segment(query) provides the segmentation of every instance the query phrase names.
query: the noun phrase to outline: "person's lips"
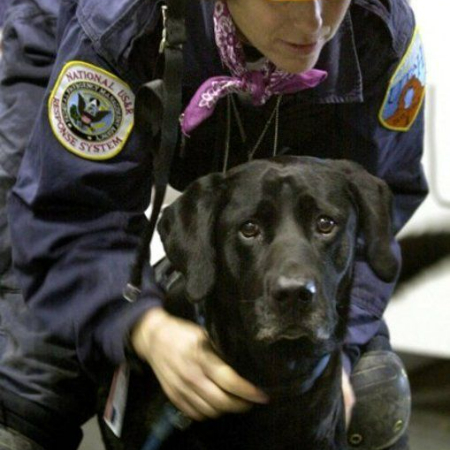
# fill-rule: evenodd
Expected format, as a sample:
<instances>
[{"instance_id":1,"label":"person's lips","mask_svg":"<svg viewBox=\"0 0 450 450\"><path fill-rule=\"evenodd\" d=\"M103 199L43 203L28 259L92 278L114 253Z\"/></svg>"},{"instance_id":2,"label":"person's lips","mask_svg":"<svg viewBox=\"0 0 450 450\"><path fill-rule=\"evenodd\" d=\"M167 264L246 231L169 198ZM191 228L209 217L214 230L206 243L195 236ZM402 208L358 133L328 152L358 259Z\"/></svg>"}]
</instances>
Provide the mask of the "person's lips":
<instances>
[{"instance_id":1,"label":"person's lips","mask_svg":"<svg viewBox=\"0 0 450 450\"><path fill-rule=\"evenodd\" d=\"M302 43L300 44L287 41L283 40L280 40L280 41L284 47L292 52L294 52L298 55L308 56L314 53L318 50L319 46L319 42L318 41L310 43Z\"/></svg>"}]
</instances>

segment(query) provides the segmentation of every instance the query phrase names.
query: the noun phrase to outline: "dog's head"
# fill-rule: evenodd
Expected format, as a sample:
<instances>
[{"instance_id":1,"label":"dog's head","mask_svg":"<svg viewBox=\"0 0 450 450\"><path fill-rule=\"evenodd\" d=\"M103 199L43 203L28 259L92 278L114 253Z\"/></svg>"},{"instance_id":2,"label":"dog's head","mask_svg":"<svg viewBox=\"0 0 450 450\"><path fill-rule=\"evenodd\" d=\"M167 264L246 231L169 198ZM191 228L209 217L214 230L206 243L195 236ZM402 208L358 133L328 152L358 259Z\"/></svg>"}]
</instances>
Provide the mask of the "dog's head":
<instances>
[{"instance_id":1,"label":"dog's head","mask_svg":"<svg viewBox=\"0 0 450 450\"><path fill-rule=\"evenodd\" d=\"M187 296L193 303L207 299L210 321L209 331L222 343L236 340L235 332L243 336L244 341L264 345L305 338L318 343L333 339L346 298L345 289L350 283L357 236L361 232L365 239L368 263L381 280L392 281L397 274L397 262L390 250L391 232L390 210L391 195L385 183L369 174L356 164L346 161L319 160L314 158L289 156L251 162L235 168L224 175L212 174L195 181L178 200L164 211L159 228L168 257L185 278Z\"/></svg>"}]
</instances>

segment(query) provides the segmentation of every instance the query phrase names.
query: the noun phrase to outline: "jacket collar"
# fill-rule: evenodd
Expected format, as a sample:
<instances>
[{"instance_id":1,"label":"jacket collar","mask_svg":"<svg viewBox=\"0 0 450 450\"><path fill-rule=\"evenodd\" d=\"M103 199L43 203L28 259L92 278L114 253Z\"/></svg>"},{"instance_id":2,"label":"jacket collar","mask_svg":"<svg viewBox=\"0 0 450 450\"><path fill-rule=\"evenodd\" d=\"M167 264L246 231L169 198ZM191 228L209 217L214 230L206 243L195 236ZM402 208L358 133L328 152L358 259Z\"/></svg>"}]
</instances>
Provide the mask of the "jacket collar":
<instances>
[{"instance_id":1,"label":"jacket collar","mask_svg":"<svg viewBox=\"0 0 450 450\"><path fill-rule=\"evenodd\" d=\"M345 17L338 31L332 40L325 45L316 67L328 71L328 76L326 80L314 89L304 91L303 99L311 101L315 103L342 103L363 102L363 81L355 43L350 10Z\"/></svg>"}]
</instances>

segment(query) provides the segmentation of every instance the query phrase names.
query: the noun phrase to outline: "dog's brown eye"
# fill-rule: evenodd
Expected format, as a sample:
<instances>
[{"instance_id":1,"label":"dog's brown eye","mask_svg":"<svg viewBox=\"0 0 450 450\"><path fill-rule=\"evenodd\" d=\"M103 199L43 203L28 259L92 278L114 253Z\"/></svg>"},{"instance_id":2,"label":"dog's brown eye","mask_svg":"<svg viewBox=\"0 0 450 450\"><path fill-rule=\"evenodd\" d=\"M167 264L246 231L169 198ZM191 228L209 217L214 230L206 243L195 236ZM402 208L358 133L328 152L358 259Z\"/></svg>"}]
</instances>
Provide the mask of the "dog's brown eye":
<instances>
[{"instance_id":1,"label":"dog's brown eye","mask_svg":"<svg viewBox=\"0 0 450 450\"><path fill-rule=\"evenodd\" d=\"M256 223L249 221L248 221L241 226L240 231L242 235L246 238L254 238L258 236L259 236L261 231L259 227Z\"/></svg>"},{"instance_id":2,"label":"dog's brown eye","mask_svg":"<svg viewBox=\"0 0 450 450\"><path fill-rule=\"evenodd\" d=\"M322 234L327 234L331 233L334 229L336 225L336 222L331 218L327 216L320 216L317 221L316 225L317 229L318 232Z\"/></svg>"}]
</instances>

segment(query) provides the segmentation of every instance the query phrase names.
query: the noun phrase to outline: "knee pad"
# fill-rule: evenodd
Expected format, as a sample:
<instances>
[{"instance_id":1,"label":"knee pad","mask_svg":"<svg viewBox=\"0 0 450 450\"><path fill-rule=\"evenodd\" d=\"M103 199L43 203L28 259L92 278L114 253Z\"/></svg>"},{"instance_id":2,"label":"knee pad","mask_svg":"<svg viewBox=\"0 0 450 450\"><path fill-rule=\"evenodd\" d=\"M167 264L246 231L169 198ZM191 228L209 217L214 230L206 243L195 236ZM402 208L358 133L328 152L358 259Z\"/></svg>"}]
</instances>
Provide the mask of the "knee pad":
<instances>
[{"instance_id":1,"label":"knee pad","mask_svg":"<svg viewBox=\"0 0 450 450\"><path fill-rule=\"evenodd\" d=\"M406 430L409 421L411 409L411 396L408 378L403 363L397 355L390 351L370 351L363 355L351 375L351 381L356 397L356 402L352 413L352 417L348 432L348 440L350 448L361 450L381 450L389 447L399 440Z\"/></svg>"}]
</instances>

